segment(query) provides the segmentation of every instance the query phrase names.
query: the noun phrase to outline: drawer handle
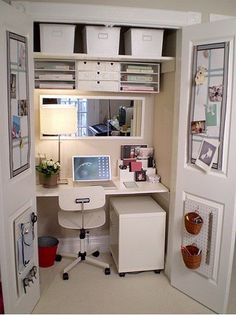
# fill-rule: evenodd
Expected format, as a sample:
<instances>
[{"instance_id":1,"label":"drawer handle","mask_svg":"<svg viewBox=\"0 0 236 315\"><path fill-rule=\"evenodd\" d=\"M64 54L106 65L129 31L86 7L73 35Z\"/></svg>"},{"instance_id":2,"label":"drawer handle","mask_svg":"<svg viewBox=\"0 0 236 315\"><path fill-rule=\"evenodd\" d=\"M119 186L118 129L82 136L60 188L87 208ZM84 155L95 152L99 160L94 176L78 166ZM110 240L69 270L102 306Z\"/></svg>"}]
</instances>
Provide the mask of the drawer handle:
<instances>
[{"instance_id":1,"label":"drawer handle","mask_svg":"<svg viewBox=\"0 0 236 315\"><path fill-rule=\"evenodd\" d=\"M97 81L97 84L100 84L100 81Z\"/></svg>"},{"instance_id":2,"label":"drawer handle","mask_svg":"<svg viewBox=\"0 0 236 315\"><path fill-rule=\"evenodd\" d=\"M97 72L98 76L100 73L101 72Z\"/></svg>"}]
</instances>

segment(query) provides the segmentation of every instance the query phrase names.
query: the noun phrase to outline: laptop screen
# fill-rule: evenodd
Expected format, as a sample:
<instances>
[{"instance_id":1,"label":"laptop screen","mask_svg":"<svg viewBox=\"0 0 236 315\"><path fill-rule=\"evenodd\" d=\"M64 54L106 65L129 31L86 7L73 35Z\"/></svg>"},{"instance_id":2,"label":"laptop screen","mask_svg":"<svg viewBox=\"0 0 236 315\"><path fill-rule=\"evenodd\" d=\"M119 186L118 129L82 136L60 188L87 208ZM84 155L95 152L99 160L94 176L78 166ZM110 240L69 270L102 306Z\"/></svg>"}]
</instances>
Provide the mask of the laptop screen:
<instances>
[{"instance_id":1,"label":"laptop screen","mask_svg":"<svg viewBox=\"0 0 236 315\"><path fill-rule=\"evenodd\" d=\"M84 156L73 156L72 159L73 181L104 181L111 180L110 156L106 155L86 156L82 155Z\"/></svg>"}]
</instances>

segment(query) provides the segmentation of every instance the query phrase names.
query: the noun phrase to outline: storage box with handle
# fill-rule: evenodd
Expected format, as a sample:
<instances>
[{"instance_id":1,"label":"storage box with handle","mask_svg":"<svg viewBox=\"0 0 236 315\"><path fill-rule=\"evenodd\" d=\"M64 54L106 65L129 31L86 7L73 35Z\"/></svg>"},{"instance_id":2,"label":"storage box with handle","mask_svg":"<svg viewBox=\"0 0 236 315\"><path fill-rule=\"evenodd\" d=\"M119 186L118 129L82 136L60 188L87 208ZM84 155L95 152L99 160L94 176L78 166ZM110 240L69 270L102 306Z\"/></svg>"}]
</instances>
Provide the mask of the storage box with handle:
<instances>
[{"instance_id":1,"label":"storage box with handle","mask_svg":"<svg viewBox=\"0 0 236 315\"><path fill-rule=\"evenodd\" d=\"M162 56L163 35L164 31L159 29L145 29L135 28L131 28L126 32L125 33L125 54L128 55L136 56L141 57L153 57L157 58Z\"/></svg>"},{"instance_id":2,"label":"storage box with handle","mask_svg":"<svg viewBox=\"0 0 236 315\"><path fill-rule=\"evenodd\" d=\"M75 28L75 25L65 24L40 24L40 40L41 52L45 53L60 54L72 54L74 51Z\"/></svg>"},{"instance_id":3,"label":"storage box with handle","mask_svg":"<svg viewBox=\"0 0 236 315\"><path fill-rule=\"evenodd\" d=\"M90 55L107 56L116 56L119 54L120 32L120 27L93 26L85 26L83 30L83 38L84 52Z\"/></svg>"}]
</instances>

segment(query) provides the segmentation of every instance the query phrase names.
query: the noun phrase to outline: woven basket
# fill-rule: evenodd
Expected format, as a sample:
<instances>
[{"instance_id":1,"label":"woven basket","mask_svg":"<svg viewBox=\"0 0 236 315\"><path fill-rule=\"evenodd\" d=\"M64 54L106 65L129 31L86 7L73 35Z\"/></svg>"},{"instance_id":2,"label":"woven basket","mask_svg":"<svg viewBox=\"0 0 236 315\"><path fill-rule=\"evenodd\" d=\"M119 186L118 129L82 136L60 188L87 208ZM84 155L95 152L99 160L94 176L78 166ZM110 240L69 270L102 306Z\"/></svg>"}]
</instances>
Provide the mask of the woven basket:
<instances>
[{"instance_id":1,"label":"woven basket","mask_svg":"<svg viewBox=\"0 0 236 315\"><path fill-rule=\"evenodd\" d=\"M200 267L202 256L201 251L199 254L199 249L197 246L193 245L188 245L186 246L181 248L181 249L183 260L187 268L192 269L196 269Z\"/></svg>"},{"instance_id":2,"label":"woven basket","mask_svg":"<svg viewBox=\"0 0 236 315\"><path fill-rule=\"evenodd\" d=\"M191 234L195 234L195 235L199 234L200 231L203 223L203 220L200 215L196 212L190 212L185 215L185 227L187 231ZM198 219L197 221L195 220Z\"/></svg>"}]
</instances>

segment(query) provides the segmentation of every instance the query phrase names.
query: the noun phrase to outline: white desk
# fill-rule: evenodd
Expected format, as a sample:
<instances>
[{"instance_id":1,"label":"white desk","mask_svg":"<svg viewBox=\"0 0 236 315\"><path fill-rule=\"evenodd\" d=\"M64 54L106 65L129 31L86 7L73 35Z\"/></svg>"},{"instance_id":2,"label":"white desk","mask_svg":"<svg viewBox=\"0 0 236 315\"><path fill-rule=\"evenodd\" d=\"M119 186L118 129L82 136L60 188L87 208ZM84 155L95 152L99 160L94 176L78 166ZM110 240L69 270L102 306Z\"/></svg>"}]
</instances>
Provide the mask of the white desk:
<instances>
[{"instance_id":1,"label":"white desk","mask_svg":"<svg viewBox=\"0 0 236 315\"><path fill-rule=\"evenodd\" d=\"M126 188L124 184L118 179L120 178L114 178L112 179L117 188L115 189L105 189L105 194L108 195L126 195L143 194L160 193L164 193L169 191L164 185L160 183L140 182L136 182L137 186L138 187L132 188ZM59 185L55 188L45 188L41 185L37 185L36 190L36 196L39 197L56 197L61 189L67 189L73 187L73 184L72 179L69 179L69 183L65 185L63 185L65 184ZM79 187L77 183L75 187Z\"/></svg>"}]
</instances>

